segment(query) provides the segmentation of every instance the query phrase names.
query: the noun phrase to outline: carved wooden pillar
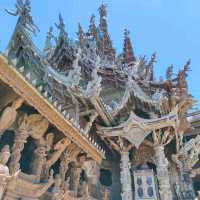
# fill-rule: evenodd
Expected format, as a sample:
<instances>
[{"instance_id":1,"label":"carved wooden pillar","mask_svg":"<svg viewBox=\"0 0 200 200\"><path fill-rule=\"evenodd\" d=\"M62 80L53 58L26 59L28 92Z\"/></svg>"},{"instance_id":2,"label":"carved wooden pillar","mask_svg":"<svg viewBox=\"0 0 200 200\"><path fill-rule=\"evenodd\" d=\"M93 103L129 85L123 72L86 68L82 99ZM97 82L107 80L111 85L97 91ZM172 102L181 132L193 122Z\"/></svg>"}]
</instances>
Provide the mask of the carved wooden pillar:
<instances>
[{"instance_id":1,"label":"carved wooden pillar","mask_svg":"<svg viewBox=\"0 0 200 200\"><path fill-rule=\"evenodd\" d=\"M114 148L119 152L121 156L120 167L120 176L122 190L121 188L121 194L122 200L133 200L132 185L131 175L130 168L129 150L134 146L131 144L126 140L120 137L118 140L119 141L112 141L111 139L107 138L107 139L113 148Z\"/></svg>"},{"instance_id":2,"label":"carved wooden pillar","mask_svg":"<svg viewBox=\"0 0 200 200\"><path fill-rule=\"evenodd\" d=\"M61 174L56 174L54 181L54 186L52 190L52 194L53 196L52 200L58 200L62 199L63 193L63 191L61 187L61 182L62 184L61 180L62 182L60 175Z\"/></svg>"},{"instance_id":3,"label":"carved wooden pillar","mask_svg":"<svg viewBox=\"0 0 200 200\"><path fill-rule=\"evenodd\" d=\"M198 173L198 169L194 170L196 171L194 174L194 171L192 169L199 160L200 146L200 136L196 136L198 137L191 139L187 142L183 144L177 153L172 155L172 160L176 163L177 167L179 170L180 178L179 191L181 198L187 200L191 200L195 198L195 193L193 187L192 181L192 177L196 176Z\"/></svg>"},{"instance_id":4,"label":"carved wooden pillar","mask_svg":"<svg viewBox=\"0 0 200 200\"><path fill-rule=\"evenodd\" d=\"M121 176L120 178L122 187L122 191L121 196L122 196L122 200L132 200L133 198L132 189L131 185L132 185L130 169L130 167L129 152L127 151L121 151L121 157L120 170L121 168L120 175Z\"/></svg>"},{"instance_id":5,"label":"carved wooden pillar","mask_svg":"<svg viewBox=\"0 0 200 200\"><path fill-rule=\"evenodd\" d=\"M27 117L26 115L22 121L19 126L18 131L15 136L15 138L14 145L13 145L10 164L9 163L11 174L17 173L16 172L20 169L20 165L21 153L24 148L24 144L27 142L28 135L29 137L28 128Z\"/></svg>"},{"instance_id":6,"label":"carved wooden pillar","mask_svg":"<svg viewBox=\"0 0 200 200\"><path fill-rule=\"evenodd\" d=\"M193 189L193 184L191 176L191 169L186 165L188 164L183 163L183 168L180 169L180 187L181 185L180 189L181 195L184 200L194 200L195 196L194 187Z\"/></svg>"},{"instance_id":7,"label":"carved wooden pillar","mask_svg":"<svg viewBox=\"0 0 200 200\"><path fill-rule=\"evenodd\" d=\"M159 191L161 200L172 200L172 194L170 186L169 174L168 169L168 163L167 159L165 155L164 148L164 146L160 145L158 145L154 147L155 153L155 162L157 169L157 176L159 184Z\"/></svg>"},{"instance_id":8,"label":"carved wooden pillar","mask_svg":"<svg viewBox=\"0 0 200 200\"><path fill-rule=\"evenodd\" d=\"M66 150L61 157L61 159L59 171L61 178L61 183L62 189L65 185L65 176L68 169L68 166L71 161L70 156L70 155Z\"/></svg>"}]
</instances>

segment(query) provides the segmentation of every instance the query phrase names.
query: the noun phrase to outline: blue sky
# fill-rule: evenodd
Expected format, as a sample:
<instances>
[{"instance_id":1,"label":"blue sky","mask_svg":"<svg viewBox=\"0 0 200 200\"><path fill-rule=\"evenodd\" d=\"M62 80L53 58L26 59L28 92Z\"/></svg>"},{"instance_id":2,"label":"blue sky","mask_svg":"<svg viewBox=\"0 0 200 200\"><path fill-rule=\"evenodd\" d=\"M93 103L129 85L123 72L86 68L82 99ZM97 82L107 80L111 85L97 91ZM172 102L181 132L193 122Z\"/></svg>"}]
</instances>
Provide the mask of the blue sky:
<instances>
[{"instance_id":1,"label":"blue sky","mask_svg":"<svg viewBox=\"0 0 200 200\"><path fill-rule=\"evenodd\" d=\"M175 66L176 71L183 66L186 61L190 58L192 59L191 70L188 80L189 84L189 88L193 96L198 100L200 100L200 19L200 0L106 0L104 1L108 6L108 15L109 29L111 37L118 52L122 52L123 38L123 29L128 28L131 32L132 41L135 52L137 56L144 55L151 57L152 52L156 51L158 56L155 69L157 76L164 75L167 67L172 64ZM39 27L41 31L34 40L39 47L43 48L46 33L49 27L58 21L58 14L60 11L65 20L67 31L72 38L76 38L77 24L79 21L86 30L88 26L90 17L93 12L96 16L96 20L98 23L98 16L97 9L101 3L101 0L32 0L32 13L34 21ZM0 21L1 25L0 32L0 50L4 50L10 38L16 22L16 18L6 14L3 9L8 8L14 11L14 6L15 0L0 0Z\"/></svg>"}]
</instances>

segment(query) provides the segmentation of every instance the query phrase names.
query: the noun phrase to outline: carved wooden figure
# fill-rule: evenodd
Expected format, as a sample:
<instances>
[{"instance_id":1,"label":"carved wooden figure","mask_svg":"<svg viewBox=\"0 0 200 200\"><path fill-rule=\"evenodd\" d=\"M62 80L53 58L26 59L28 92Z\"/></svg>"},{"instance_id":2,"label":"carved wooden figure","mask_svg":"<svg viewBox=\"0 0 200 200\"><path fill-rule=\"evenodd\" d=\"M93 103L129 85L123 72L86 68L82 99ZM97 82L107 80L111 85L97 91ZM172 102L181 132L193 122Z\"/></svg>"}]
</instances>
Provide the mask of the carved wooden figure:
<instances>
[{"instance_id":1,"label":"carved wooden figure","mask_svg":"<svg viewBox=\"0 0 200 200\"><path fill-rule=\"evenodd\" d=\"M15 121L17 117L17 109L19 109L23 103L25 101L21 98L19 98L14 101L13 101L11 106L6 107L0 117L0 138L3 135L4 131L5 131L11 127Z\"/></svg>"}]
</instances>

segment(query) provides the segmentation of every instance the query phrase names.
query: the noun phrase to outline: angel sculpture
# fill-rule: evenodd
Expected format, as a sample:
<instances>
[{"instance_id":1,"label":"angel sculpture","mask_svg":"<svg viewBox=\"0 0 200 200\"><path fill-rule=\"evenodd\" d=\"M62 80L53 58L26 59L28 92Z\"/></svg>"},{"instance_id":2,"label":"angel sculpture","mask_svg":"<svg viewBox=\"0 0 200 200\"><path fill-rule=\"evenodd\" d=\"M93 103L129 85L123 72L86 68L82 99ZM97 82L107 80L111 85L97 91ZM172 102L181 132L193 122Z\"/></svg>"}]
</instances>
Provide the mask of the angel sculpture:
<instances>
[{"instance_id":1,"label":"angel sculpture","mask_svg":"<svg viewBox=\"0 0 200 200\"><path fill-rule=\"evenodd\" d=\"M35 24L33 20L31 14L30 16L31 8L31 4L30 0L25 0L25 2L22 1L24 0L17 0L16 5L15 3L16 11L14 12L12 12L6 9L5 10L7 13L13 16L19 16L19 18L18 23L25 27L26 29L35 35L36 35L37 30L38 32L40 31L38 27Z\"/></svg>"}]
</instances>

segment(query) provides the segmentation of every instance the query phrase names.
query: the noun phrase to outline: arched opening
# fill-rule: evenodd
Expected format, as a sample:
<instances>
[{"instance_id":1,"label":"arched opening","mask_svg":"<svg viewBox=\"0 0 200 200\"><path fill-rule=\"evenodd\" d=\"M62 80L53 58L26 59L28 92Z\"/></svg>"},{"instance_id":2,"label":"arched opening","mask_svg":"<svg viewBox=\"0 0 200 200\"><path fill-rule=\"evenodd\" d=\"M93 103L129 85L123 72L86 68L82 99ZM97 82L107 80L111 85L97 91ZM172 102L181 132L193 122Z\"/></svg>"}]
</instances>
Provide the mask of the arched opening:
<instances>
[{"instance_id":1,"label":"arched opening","mask_svg":"<svg viewBox=\"0 0 200 200\"><path fill-rule=\"evenodd\" d=\"M156 173L156 165L150 162L146 162L145 164L139 164L136 168L136 170L144 170L153 169L154 173Z\"/></svg>"},{"instance_id":2,"label":"arched opening","mask_svg":"<svg viewBox=\"0 0 200 200\"><path fill-rule=\"evenodd\" d=\"M80 183L87 181L85 170L82 170L81 172L80 179Z\"/></svg>"},{"instance_id":3,"label":"arched opening","mask_svg":"<svg viewBox=\"0 0 200 200\"><path fill-rule=\"evenodd\" d=\"M193 179L193 184L194 190L197 196L198 191L200 191L200 183L199 179L200 181L200 176L198 176Z\"/></svg>"},{"instance_id":4,"label":"arched opening","mask_svg":"<svg viewBox=\"0 0 200 200\"><path fill-rule=\"evenodd\" d=\"M60 164L60 163L61 162L59 158L51 167L52 170L53 168L54 174L59 174Z\"/></svg>"},{"instance_id":5,"label":"arched opening","mask_svg":"<svg viewBox=\"0 0 200 200\"><path fill-rule=\"evenodd\" d=\"M35 148L36 150L36 145L33 138L29 137L28 136L27 143L25 143L24 148L21 154L20 164L22 172L27 173L31 172L30 171L30 165L32 160L32 156L29 156L34 154L34 152Z\"/></svg>"},{"instance_id":6,"label":"arched opening","mask_svg":"<svg viewBox=\"0 0 200 200\"><path fill-rule=\"evenodd\" d=\"M104 169L100 169L100 183L104 186L108 187L112 185L112 172L110 170Z\"/></svg>"},{"instance_id":7,"label":"arched opening","mask_svg":"<svg viewBox=\"0 0 200 200\"><path fill-rule=\"evenodd\" d=\"M10 149L11 149L14 143L15 133L12 131L5 131L5 132L2 136L0 142L0 149L2 149L4 145L9 145Z\"/></svg>"}]
</instances>

